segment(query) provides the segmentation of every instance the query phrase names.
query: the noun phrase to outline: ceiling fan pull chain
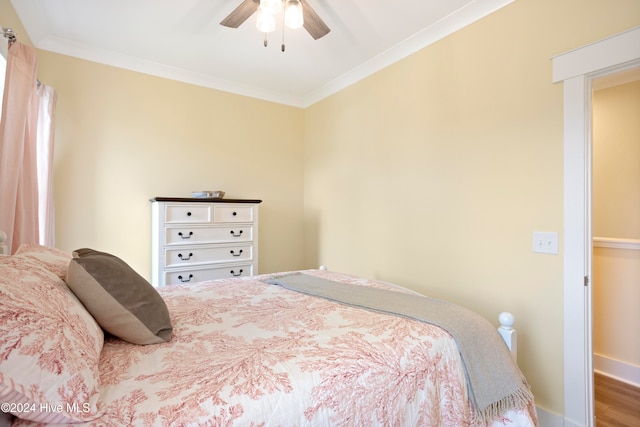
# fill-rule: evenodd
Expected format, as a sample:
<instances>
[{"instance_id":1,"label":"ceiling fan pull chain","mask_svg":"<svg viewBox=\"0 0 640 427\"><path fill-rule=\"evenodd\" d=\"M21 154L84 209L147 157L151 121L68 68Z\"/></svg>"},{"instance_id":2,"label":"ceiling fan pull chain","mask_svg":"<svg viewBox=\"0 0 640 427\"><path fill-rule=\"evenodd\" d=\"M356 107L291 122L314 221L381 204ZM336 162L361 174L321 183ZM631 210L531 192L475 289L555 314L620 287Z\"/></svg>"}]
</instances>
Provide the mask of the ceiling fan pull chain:
<instances>
[{"instance_id":1,"label":"ceiling fan pull chain","mask_svg":"<svg viewBox=\"0 0 640 427\"><path fill-rule=\"evenodd\" d=\"M267 33L265 31L264 36L264 47L267 47L268 43L267 37Z\"/></svg>"},{"instance_id":2,"label":"ceiling fan pull chain","mask_svg":"<svg viewBox=\"0 0 640 427\"><path fill-rule=\"evenodd\" d=\"M282 17L282 38L281 51L284 52L285 52L285 44L284 40L285 26L285 15L283 12Z\"/></svg>"}]
</instances>

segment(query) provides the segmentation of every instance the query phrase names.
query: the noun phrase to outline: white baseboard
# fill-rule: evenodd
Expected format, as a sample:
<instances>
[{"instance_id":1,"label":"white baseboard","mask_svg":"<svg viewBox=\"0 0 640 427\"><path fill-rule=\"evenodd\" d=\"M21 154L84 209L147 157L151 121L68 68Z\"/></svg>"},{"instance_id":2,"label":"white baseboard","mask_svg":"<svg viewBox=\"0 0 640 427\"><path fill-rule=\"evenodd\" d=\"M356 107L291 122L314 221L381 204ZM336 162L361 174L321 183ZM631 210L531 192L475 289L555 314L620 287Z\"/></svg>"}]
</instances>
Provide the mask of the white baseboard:
<instances>
[{"instance_id":1,"label":"white baseboard","mask_svg":"<svg viewBox=\"0 0 640 427\"><path fill-rule=\"evenodd\" d=\"M602 355L594 354L593 357L593 363L594 371L599 373L629 384L636 387L640 387L640 366L636 366L631 364L613 359Z\"/></svg>"},{"instance_id":2,"label":"white baseboard","mask_svg":"<svg viewBox=\"0 0 640 427\"><path fill-rule=\"evenodd\" d=\"M539 427L563 427L564 425L563 416L549 412L538 406L536 406L537 416L538 414Z\"/></svg>"}]
</instances>

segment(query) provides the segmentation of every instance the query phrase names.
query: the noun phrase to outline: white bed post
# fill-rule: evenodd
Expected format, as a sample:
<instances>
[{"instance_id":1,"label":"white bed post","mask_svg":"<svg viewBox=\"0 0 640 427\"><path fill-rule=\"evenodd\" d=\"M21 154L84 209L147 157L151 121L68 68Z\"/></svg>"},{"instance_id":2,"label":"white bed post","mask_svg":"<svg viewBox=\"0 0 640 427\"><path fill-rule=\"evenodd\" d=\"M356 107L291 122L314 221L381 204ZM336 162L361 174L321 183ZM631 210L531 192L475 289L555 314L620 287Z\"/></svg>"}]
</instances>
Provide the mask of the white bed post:
<instances>
[{"instance_id":1,"label":"white bed post","mask_svg":"<svg viewBox=\"0 0 640 427\"><path fill-rule=\"evenodd\" d=\"M4 231L0 230L0 255L9 255L9 251L8 246L4 243L7 237L6 233Z\"/></svg>"},{"instance_id":2,"label":"white bed post","mask_svg":"<svg viewBox=\"0 0 640 427\"><path fill-rule=\"evenodd\" d=\"M514 360L517 360L517 333L513 326L515 322L515 318L511 313L507 312L503 312L499 315L498 319L501 326L498 329L499 334L501 335L506 344L509 349Z\"/></svg>"},{"instance_id":3,"label":"white bed post","mask_svg":"<svg viewBox=\"0 0 640 427\"><path fill-rule=\"evenodd\" d=\"M511 313L507 312L502 312L498 317L499 322L500 326L497 330L506 344L509 350L514 361L517 361L517 333L513 326L515 322L515 318ZM327 271L327 267L324 265L320 265L319 270L323 271Z\"/></svg>"}]
</instances>

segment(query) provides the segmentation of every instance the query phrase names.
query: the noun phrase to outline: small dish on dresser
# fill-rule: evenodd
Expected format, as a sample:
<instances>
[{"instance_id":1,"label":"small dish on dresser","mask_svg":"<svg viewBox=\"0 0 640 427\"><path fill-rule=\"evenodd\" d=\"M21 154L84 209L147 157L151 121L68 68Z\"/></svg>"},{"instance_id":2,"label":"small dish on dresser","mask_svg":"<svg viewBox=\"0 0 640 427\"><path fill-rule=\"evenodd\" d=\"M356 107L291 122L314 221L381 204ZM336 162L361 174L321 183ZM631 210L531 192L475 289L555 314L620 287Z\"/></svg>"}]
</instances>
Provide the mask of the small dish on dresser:
<instances>
[{"instance_id":1,"label":"small dish on dresser","mask_svg":"<svg viewBox=\"0 0 640 427\"><path fill-rule=\"evenodd\" d=\"M219 190L215 190L217 191L196 191L192 192L192 197L195 198L209 198L220 199L224 197L225 193L226 192Z\"/></svg>"}]
</instances>

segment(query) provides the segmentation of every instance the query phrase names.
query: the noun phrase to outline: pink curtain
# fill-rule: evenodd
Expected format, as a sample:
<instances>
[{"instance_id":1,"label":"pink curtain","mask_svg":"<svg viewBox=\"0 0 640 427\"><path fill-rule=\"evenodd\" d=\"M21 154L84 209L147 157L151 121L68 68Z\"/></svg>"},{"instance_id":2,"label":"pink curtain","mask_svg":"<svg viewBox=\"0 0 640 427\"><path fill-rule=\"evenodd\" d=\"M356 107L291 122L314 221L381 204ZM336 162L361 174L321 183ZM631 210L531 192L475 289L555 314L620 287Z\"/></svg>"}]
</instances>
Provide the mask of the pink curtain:
<instances>
[{"instance_id":1,"label":"pink curtain","mask_svg":"<svg viewBox=\"0 0 640 427\"><path fill-rule=\"evenodd\" d=\"M52 142L52 120L48 132L39 132L40 95L48 93L48 88L39 90L37 82L37 61L35 49L16 41L9 48L0 126L0 229L7 233L6 243L9 247L9 253L13 253L22 243L43 243L40 234L39 194L47 194L46 200L51 200L50 175L49 165L44 173L50 178L44 188L39 188L38 181L39 166L38 161L38 134L47 134L47 146L49 151L45 155L48 159L45 164L50 165ZM53 231L51 226L48 231L45 226L45 236ZM55 104L55 93L52 100ZM51 246L53 242L51 233Z\"/></svg>"}]
</instances>

